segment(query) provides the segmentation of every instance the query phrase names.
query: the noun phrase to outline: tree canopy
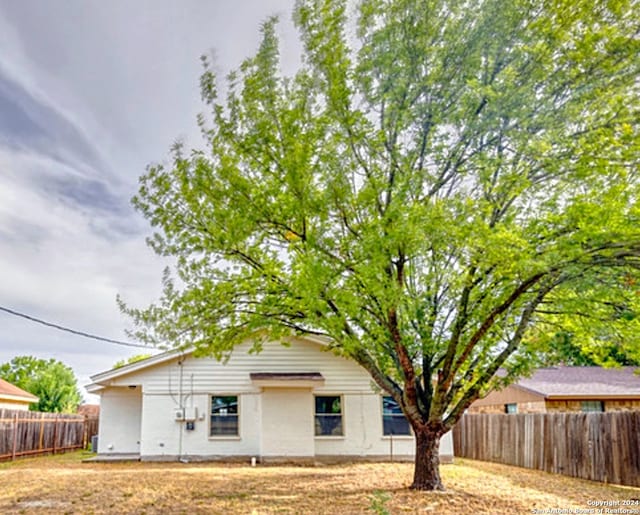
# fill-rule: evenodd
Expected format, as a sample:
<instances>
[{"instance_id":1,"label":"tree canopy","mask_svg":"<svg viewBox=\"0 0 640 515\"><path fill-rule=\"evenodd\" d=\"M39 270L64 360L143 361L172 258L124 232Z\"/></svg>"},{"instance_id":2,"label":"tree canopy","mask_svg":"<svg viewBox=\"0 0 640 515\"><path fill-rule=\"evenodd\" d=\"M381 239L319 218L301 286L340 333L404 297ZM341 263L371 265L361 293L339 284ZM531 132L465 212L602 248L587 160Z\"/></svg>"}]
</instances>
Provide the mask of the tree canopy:
<instances>
[{"instance_id":1,"label":"tree canopy","mask_svg":"<svg viewBox=\"0 0 640 515\"><path fill-rule=\"evenodd\" d=\"M207 59L200 89L210 112L199 119L207 150L187 150L178 143L172 150L172 164L149 166L133 203L157 230L149 242L157 253L176 257L177 282L166 273L162 300L146 309L124 308L138 324L137 337L144 341L193 346L200 351L224 358L240 341L282 337L292 333L329 335L332 351L357 361L402 408L417 438L415 489L442 488L437 468L437 442L478 396L527 372L553 349L555 335L562 331L580 336L579 346L594 350L612 342L638 357L638 271L640 264L640 206L638 202L640 10L636 1L426 0L360 0L351 19L345 1L300 0L293 15L304 46L301 69L291 78L281 74L275 18L264 23L260 49L227 78L225 95Z\"/></svg>"},{"instance_id":2,"label":"tree canopy","mask_svg":"<svg viewBox=\"0 0 640 515\"><path fill-rule=\"evenodd\" d=\"M0 365L0 377L26 391L38 397L39 401L30 405L29 409L33 411L50 412L74 413L82 399L77 384L77 380L72 369L61 362L53 359L46 360L28 356L19 356L14 358L9 362Z\"/></svg>"},{"instance_id":3,"label":"tree canopy","mask_svg":"<svg viewBox=\"0 0 640 515\"><path fill-rule=\"evenodd\" d=\"M635 335L627 336L629 345L621 346L614 341L599 341L596 347L581 346L575 335L565 332L558 332L549 342L544 359L545 365L554 365L560 363L570 366L635 366L640 367L640 360L630 357L637 348L637 339Z\"/></svg>"}]
</instances>

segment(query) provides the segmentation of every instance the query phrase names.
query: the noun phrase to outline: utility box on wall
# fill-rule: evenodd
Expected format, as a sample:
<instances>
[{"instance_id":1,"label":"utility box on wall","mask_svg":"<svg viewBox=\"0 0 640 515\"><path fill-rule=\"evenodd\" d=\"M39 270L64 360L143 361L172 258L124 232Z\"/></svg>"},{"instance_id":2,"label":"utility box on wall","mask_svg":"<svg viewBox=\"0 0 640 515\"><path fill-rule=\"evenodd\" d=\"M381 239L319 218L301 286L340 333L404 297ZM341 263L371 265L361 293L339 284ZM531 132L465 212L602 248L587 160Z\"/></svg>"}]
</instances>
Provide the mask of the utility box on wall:
<instances>
[{"instance_id":1,"label":"utility box on wall","mask_svg":"<svg viewBox=\"0 0 640 515\"><path fill-rule=\"evenodd\" d=\"M188 407L186 408L174 408L174 420L179 421L197 421L197 407Z\"/></svg>"}]
</instances>

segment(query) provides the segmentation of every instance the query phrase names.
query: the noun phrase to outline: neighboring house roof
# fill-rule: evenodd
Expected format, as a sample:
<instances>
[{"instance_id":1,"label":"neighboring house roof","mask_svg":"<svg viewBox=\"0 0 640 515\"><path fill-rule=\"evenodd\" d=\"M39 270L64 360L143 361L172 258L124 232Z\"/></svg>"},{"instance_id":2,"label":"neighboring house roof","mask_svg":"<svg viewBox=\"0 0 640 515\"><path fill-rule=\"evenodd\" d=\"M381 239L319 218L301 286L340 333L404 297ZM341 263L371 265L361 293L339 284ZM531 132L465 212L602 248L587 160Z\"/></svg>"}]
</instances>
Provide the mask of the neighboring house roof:
<instances>
[{"instance_id":1,"label":"neighboring house roof","mask_svg":"<svg viewBox=\"0 0 640 515\"><path fill-rule=\"evenodd\" d=\"M98 417L100 412L100 406L96 404L84 404L79 406L77 410L77 414L82 415L89 417Z\"/></svg>"},{"instance_id":2,"label":"neighboring house roof","mask_svg":"<svg viewBox=\"0 0 640 515\"><path fill-rule=\"evenodd\" d=\"M33 403L38 401L40 399L38 397L0 378L0 399L29 403Z\"/></svg>"},{"instance_id":3,"label":"neighboring house roof","mask_svg":"<svg viewBox=\"0 0 640 515\"><path fill-rule=\"evenodd\" d=\"M588 367L557 366L537 369L531 377L520 379L514 386L543 396L548 399L593 398L640 398L640 375L636 374L637 367L604 368L592 366Z\"/></svg>"}]
</instances>

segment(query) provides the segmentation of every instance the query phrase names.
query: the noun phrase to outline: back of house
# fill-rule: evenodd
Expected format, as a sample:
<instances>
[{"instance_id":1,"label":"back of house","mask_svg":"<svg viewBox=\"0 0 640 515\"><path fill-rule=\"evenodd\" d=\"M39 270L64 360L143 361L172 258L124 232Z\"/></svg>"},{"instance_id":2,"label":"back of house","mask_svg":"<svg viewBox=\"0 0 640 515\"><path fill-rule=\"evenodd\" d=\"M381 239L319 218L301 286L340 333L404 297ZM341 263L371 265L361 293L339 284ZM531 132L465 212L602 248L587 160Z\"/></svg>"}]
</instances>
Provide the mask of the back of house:
<instances>
[{"instance_id":1,"label":"back of house","mask_svg":"<svg viewBox=\"0 0 640 515\"><path fill-rule=\"evenodd\" d=\"M276 342L265 343L260 353L251 353L251 342L236 347L227 363L210 358L198 358L187 352L173 351L93 376L88 391L101 395L98 455L137 455L143 460L197 460L228 459L249 460L252 456L264 461L291 460L346 460L359 459L382 460L412 460L414 453L414 439L408 424L395 402L378 391L367 372L353 362L333 354L323 341L310 338L291 338L286 345ZM442 438L440 452L442 462L452 461L453 452L451 434Z\"/></svg>"}]
</instances>

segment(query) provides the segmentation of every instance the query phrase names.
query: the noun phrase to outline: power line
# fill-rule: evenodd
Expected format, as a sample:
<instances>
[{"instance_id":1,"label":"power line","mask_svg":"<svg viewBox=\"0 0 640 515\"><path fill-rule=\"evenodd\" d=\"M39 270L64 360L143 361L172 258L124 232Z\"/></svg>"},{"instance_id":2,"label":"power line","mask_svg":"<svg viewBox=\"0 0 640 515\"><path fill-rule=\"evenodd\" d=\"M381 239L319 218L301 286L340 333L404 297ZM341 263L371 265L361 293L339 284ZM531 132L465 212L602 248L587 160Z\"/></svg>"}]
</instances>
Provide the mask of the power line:
<instances>
[{"instance_id":1,"label":"power line","mask_svg":"<svg viewBox=\"0 0 640 515\"><path fill-rule=\"evenodd\" d=\"M79 336L113 344L125 346L149 349L149 347L145 345L121 341L103 337L80 331L42 320L38 318L1 306L0 305L0 310L12 315L20 317L28 320L37 323Z\"/></svg>"}]
</instances>

